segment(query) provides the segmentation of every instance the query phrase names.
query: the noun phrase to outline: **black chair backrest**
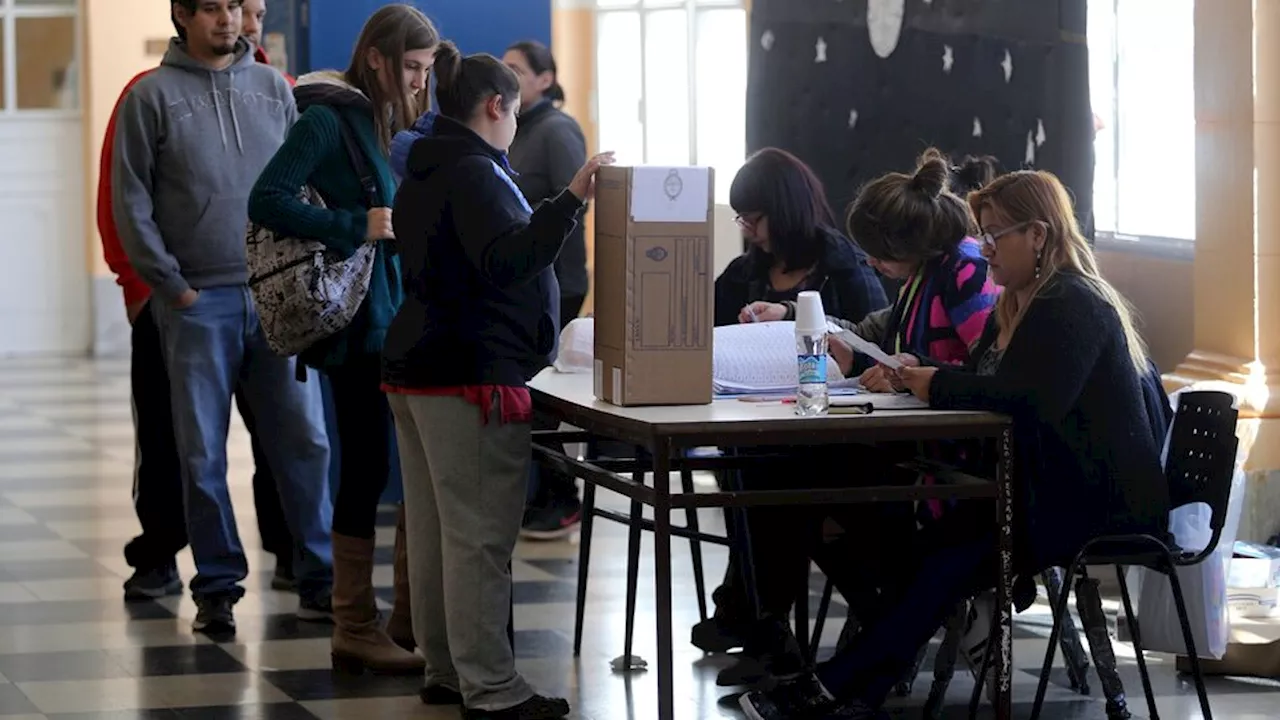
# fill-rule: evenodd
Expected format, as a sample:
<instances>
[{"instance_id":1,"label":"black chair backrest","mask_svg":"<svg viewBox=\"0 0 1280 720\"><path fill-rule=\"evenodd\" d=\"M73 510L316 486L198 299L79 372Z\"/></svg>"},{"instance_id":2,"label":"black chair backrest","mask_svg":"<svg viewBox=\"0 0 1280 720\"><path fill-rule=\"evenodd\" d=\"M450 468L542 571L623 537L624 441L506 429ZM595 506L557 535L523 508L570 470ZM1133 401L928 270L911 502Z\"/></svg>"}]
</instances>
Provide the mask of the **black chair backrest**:
<instances>
[{"instance_id":1,"label":"black chair backrest","mask_svg":"<svg viewBox=\"0 0 1280 720\"><path fill-rule=\"evenodd\" d=\"M1165 468L1173 508L1193 503L1206 503L1211 509L1212 539L1203 554L1207 555L1216 547L1225 521L1235 467L1238 440L1235 434L1238 414L1231 394L1218 391L1193 391L1180 393L1172 427Z\"/></svg>"}]
</instances>

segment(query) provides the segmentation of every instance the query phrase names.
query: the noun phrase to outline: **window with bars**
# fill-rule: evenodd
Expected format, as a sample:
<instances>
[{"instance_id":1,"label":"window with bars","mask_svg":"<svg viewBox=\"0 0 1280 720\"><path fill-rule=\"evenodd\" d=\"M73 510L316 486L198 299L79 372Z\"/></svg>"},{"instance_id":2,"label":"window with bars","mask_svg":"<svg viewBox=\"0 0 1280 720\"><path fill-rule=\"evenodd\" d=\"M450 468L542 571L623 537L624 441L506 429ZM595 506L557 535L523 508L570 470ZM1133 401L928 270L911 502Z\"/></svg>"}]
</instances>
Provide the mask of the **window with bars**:
<instances>
[{"instance_id":1,"label":"window with bars","mask_svg":"<svg viewBox=\"0 0 1280 720\"><path fill-rule=\"evenodd\" d=\"M1194 0L1089 0L1090 81L1093 110L1101 124L1095 142L1094 214L1098 233L1130 239L1149 237L1194 240L1195 231L1194 19Z\"/></svg>"},{"instance_id":2,"label":"window with bars","mask_svg":"<svg viewBox=\"0 0 1280 720\"><path fill-rule=\"evenodd\" d=\"M727 202L730 183L745 159L745 105L747 70L747 15L743 0L596 0L597 13L596 56L596 106L600 148L616 151L620 162L636 164L702 165L716 168L717 202Z\"/></svg>"},{"instance_id":3,"label":"window with bars","mask_svg":"<svg viewBox=\"0 0 1280 720\"><path fill-rule=\"evenodd\" d=\"M31 112L77 112L80 104L80 61L79 0L0 0L0 115Z\"/></svg>"}]
</instances>

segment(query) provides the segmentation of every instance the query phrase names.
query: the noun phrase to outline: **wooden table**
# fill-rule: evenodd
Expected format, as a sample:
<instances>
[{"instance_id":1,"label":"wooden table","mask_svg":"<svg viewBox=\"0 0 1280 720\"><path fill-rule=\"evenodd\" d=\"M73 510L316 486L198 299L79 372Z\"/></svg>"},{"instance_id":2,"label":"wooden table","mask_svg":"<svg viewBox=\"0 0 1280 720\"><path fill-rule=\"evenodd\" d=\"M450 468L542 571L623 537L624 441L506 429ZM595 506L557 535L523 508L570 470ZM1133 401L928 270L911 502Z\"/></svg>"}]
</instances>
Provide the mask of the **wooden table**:
<instances>
[{"instance_id":1,"label":"wooden table","mask_svg":"<svg viewBox=\"0 0 1280 720\"><path fill-rule=\"evenodd\" d=\"M591 375L561 373L547 368L529 384L536 408L596 437L620 441L646 449L652 456L653 486L604 470L587 462L565 457L558 442L565 437L552 435L537 440L535 452L586 481L653 508L659 720L674 720L671 524L671 510L800 504L804 505L986 498L994 499L999 527L999 579L995 593L1000 615L995 625L997 651L992 661L997 678L995 704L997 720L1011 719L1012 587L1012 429L1010 419L992 413L924 410L878 410L866 415L795 416L793 405L718 399L708 405L640 407L620 407L595 399ZM708 446L734 448L971 439L996 440L999 450L995 481L956 484L772 490L683 494L670 493L670 473L688 448Z\"/></svg>"}]
</instances>

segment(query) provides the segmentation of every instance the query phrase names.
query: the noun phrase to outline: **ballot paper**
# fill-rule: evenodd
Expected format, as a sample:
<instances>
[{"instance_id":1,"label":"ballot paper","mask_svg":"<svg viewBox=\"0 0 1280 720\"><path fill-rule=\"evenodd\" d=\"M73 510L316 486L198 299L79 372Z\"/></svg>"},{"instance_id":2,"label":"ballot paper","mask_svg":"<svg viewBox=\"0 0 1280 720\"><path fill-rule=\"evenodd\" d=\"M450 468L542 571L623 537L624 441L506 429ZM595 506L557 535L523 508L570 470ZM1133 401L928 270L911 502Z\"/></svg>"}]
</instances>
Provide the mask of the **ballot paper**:
<instances>
[{"instance_id":1,"label":"ballot paper","mask_svg":"<svg viewBox=\"0 0 1280 720\"><path fill-rule=\"evenodd\" d=\"M888 355L876 344L866 340L849 330L841 327L828 321L828 334L838 337L855 350L870 357L878 363L895 370L901 369L903 365L900 361Z\"/></svg>"}]
</instances>

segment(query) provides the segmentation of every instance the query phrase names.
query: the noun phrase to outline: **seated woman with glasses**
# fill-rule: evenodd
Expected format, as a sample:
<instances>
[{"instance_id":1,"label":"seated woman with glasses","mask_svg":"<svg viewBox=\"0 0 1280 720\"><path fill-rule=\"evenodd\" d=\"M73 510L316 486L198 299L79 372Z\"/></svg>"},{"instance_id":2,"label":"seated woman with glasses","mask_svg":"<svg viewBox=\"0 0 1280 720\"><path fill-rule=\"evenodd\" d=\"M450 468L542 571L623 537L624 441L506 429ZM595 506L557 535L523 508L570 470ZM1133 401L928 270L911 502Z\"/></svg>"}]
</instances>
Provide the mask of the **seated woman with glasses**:
<instances>
[{"instance_id":1,"label":"seated woman with glasses","mask_svg":"<svg viewBox=\"0 0 1280 720\"><path fill-rule=\"evenodd\" d=\"M882 284L867 266L863 254L837 230L820 181L804 163L788 152L768 147L752 155L735 176L730 192L730 205L737 214L736 221L749 245L748 251L731 262L715 282L715 325L736 325L744 308L756 301L780 302L795 299L802 290L818 290L827 314L855 322L888 305Z\"/></svg>"},{"instance_id":2,"label":"seated woman with glasses","mask_svg":"<svg viewBox=\"0 0 1280 720\"><path fill-rule=\"evenodd\" d=\"M837 230L820 181L802 161L781 149L767 148L751 155L734 178L729 200L749 249L730 263L715 282L714 314L716 326L738 324L745 309L756 301L781 302L794 300L802 290L819 291L826 314L855 322L888 305L884 289L862 252ZM757 619L739 577L739 558L733 552L723 584L713 593L716 615L693 628L692 643L706 652L725 652L741 646L750 660L772 655L778 622ZM800 582L770 582L766 578L779 563L785 565L789 576L807 573L807 560L780 540L753 546L762 609L767 617L788 613ZM749 662L722 671L719 683L730 686L753 681L763 670L761 663ZM751 512L752 522L774 527L790 525L791 510L770 508ZM739 473L743 485L762 490L781 479L768 470L751 469ZM751 453L787 452L789 448L752 448ZM788 665L796 654L790 648L784 663Z\"/></svg>"},{"instance_id":3,"label":"seated woman with glasses","mask_svg":"<svg viewBox=\"0 0 1280 720\"><path fill-rule=\"evenodd\" d=\"M1164 532L1171 502L1144 400L1142 378L1149 370L1146 350L1126 301L1102 278L1090 247L1080 232L1067 191L1056 177L1045 172L1019 171L999 178L967 198L983 229L982 244L993 278L1005 289L968 364L962 368L928 364L901 369L895 376L902 385L936 409L993 411L1010 415L1015 420L1014 571L1023 576L1070 563L1087 540L1107 534ZM752 720L792 718L864 719L885 717L881 707L893 686L913 664L918 653L958 602L997 583L997 532L988 502L962 502L919 535L913 551L899 551L897 560L911 569L884 613L827 662L769 691L744 694L740 704Z\"/></svg>"}]
</instances>

